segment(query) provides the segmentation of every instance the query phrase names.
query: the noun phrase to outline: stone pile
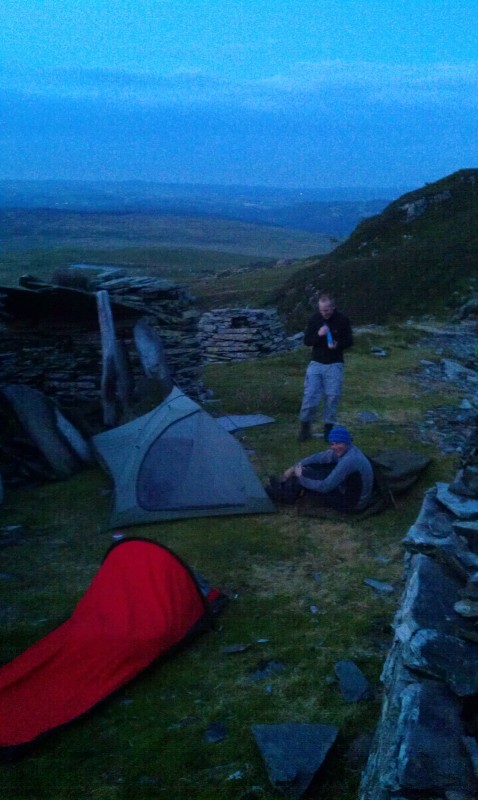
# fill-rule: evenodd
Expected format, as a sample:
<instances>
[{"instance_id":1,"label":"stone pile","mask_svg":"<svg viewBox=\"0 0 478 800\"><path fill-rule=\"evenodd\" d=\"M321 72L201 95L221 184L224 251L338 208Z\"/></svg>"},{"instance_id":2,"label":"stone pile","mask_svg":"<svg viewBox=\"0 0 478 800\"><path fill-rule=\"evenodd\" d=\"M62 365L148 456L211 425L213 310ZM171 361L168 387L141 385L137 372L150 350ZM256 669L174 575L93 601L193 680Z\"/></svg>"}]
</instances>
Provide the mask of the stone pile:
<instances>
[{"instance_id":1,"label":"stone pile","mask_svg":"<svg viewBox=\"0 0 478 800\"><path fill-rule=\"evenodd\" d=\"M289 343L282 323L276 309L223 308L204 313L199 320L198 331L198 337L204 360L208 362L241 361L281 352L289 349Z\"/></svg>"},{"instance_id":2,"label":"stone pile","mask_svg":"<svg viewBox=\"0 0 478 800\"><path fill-rule=\"evenodd\" d=\"M143 318L159 335L163 343L173 380L191 396L199 400L205 391L200 379L202 363L201 352L196 336L199 314L192 299L183 287L156 278L127 276L114 269L97 271L92 268L78 286L46 284L28 277L21 281L22 289L0 288L0 326L2 333L0 348L0 385L25 384L37 389L68 407L97 402L100 397L102 366L101 344L95 293L101 290L108 291L114 320L117 339L123 342L135 383L145 377L134 342L133 331L136 322Z\"/></svg>"}]
</instances>

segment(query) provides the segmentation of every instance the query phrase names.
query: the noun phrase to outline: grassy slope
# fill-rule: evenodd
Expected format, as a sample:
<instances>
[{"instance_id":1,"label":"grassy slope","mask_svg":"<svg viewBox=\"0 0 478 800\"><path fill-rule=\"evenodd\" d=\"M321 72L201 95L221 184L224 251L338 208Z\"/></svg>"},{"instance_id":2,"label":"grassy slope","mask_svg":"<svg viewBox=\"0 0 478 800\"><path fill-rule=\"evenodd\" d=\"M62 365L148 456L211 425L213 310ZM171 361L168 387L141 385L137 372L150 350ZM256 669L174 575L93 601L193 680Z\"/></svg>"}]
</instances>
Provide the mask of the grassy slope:
<instances>
[{"instance_id":1,"label":"grassy slope","mask_svg":"<svg viewBox=\"0 0 478 800\"><path fill-rule=\"evenodd\" d=\"M278 303L292 330L301 329L310 313L309 297L316 289L331 288L340 299L340 304L357 324L372 322L376 323L429 313L441 315L467 297L476 285L476 264L478 256L478 170L463 170L426 187L403 196L389 206L379 215L363 221L345 242L324 258L305 260L303 272L297 271L278 293ZM425 202L447 194L444 200L432 201L424 211L408 222L402 207L407 203Z\"/></svg>"},{"instance_id":2,"label":"grassy slope","mask_svg":"<svg viewBox=\"0 0 478 800\"><path fill-rule=\"evenodd\" d=\"M35 754L18 764L0 767L0 787L3 800L100 800L147 800L157 796L175 800L238 800L260 785L265 800L274 798L250 731L250 724L292 721L331 723L341 728L337 748L324 772L323 785L310 796L344 800L356 798L360 771L347 764L345 754L354 737L374 727L380 706L379 674L390 638L390 625L399 597L402 562L401 539L417 514L425 487L448 477L454 468L453 458L440 456L413 438L413 421L433 402L442 404L444 397L422 395L410 376L420 359L431 355L397 331L362 335L348 359L341 420L352 427L357 443L369 452L383 446L414 446L436 457L425 479L391 511L362 521L327 521L297 516L294 508L272 515L188 520L131 528L128 533L149 536L169 546L233 597L215 630L175 657L150 670L91 715L47 739ZM4 572L14 576L0 581L3 630L0 658L3 663L57 625L69 613L90 582L112 538L106 529L108 478L94 468L66 482L7 494L1 524L20 522L26 525L27 543L2 550ZM275 416L275 424L248 430L241 436L262 479L311 451L314 446L296 443L297 413L307 355L306 350L254 362L209 366L205 380L221 401L208 407L216 413L261 412ZM377 700L359 704L344 703L332 678L334 664L340 659L353 659L378 689ZM262 658L282 659L287 669L267 681L249 684L245 679ZM392 599L381 599L361 583L366 576L395 583L397 591ZM221 743L207 746L202 739L206 726L217 719L227 723L228 737ZM354 415L362 409L379 412L381 423L358 426ZM373 343L390 347L390 357L379 361L368 354ZM223 646L240 642L252 646L240 655L223 655ZM375 561L377 555L392 559L386 564ZM320 586L312 577L313 571L321 574Z\"/></svg>"}]
</instances>

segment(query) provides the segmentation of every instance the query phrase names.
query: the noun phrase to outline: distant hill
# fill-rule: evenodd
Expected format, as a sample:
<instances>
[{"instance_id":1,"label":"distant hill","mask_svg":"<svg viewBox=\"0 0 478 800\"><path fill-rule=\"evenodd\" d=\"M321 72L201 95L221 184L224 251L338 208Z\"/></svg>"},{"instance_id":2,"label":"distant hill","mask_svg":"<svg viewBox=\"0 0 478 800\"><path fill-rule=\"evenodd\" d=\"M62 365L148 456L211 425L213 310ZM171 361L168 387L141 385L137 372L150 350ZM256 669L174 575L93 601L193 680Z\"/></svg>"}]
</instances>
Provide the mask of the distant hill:
<instances>
[{"instance_id":1,"label":"distant hill","mask_svg":"<svg viewBox=\"0 0 478 800\"><path fill-rule=\"evenodd\" d=\"M11 253L37 249L43 250L59 248L83 248L109 250L124 248L175 248L241 254L254 259L282 259L301 258L330 251L336 245L329 236L303 230L294 230L276 226L256 224L238 220L209 216L193 216L146 212L118 212L76 210L49 208L0 208L0 253Z\"/></svg>"},{"instance_id":2,"label":"distant hill","mask_svg":"<svg viewBox=\"0 0 478 800\"><path fill-rule=\"evenodd\" d=\"M418 190L403 195L389 205L379 214L362 221L345 242L323 257L304 260L304 269L296 271L279 291L276 300L292 331L302 328L311 312L310 299L315 291L328 288L335 292L341 308L349 314L355 323L379 323L427 314L444 314L460 304L478 289L478 169L462 170Z\"/></svg>"},{"instance_id":3,"label":"distant hill","mask_svg":"<svg viewBox=\"0 0 478 800\"><path fill-rule=\"evenodd\" d=\"M137 181L111 182L53 181L13 181L1 180L0 185L0 209L54 209L60 211L122 213L155 213L165 215L205 217L215 217L257 224L284 227L343 238L349 234L363 218L379 212L404 190L396 187L365 187L326 189L294 189L254 186L223 186L188 184L166 184Z\"/></svg>"}]
</instances>

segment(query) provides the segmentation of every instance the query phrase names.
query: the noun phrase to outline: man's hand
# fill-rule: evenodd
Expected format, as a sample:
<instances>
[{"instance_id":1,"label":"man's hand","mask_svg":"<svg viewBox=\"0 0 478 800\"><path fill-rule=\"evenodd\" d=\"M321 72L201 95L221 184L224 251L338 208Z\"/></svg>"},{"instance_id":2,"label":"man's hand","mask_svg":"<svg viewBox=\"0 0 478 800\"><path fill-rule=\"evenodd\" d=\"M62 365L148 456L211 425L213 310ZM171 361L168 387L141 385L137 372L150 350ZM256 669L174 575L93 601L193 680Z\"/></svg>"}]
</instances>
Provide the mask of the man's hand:
<instances>
[{"instance_id":1,"label":"man's hand","mask_svg":"<svg viewBox=\"0 0 478 800\"><path fill-rule=\"evenodd\" d=\"M321 336L325 336L328 334L329 330L328 326L324 324L318 330L318 335Z\"/></svg>"},{"instance_id":2,"label":"man's hand","mask_svg":"<svg viewBox=\"0 0 478 800\"><path fill-rule=\"evenodd\" d=\"M294 475L299 478L302 473L302 466L301 464L297 464L287 469L283 474L281 478L281 481L286 481L290 476Z\"/></svg>"}]
</instances>

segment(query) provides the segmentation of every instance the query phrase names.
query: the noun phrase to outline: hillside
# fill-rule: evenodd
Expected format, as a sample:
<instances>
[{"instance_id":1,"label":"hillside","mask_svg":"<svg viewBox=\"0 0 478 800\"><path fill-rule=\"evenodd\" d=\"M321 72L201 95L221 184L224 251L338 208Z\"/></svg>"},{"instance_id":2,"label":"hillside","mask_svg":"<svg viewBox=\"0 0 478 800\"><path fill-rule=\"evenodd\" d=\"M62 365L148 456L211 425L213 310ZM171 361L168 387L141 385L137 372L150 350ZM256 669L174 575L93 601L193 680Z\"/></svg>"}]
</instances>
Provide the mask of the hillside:
<instances>
[{"instance_id":1,"label":"hillside","mask_svg":"<svg viewBox=\"0 0 478 800\"><path fill-rule=\"evenodd\" d=\"M341 306L356 323L378 323L426 314L443 315L467 299L477 286L476 269L478 258L478 170L467 168L417 190L403 195L386 207L382 213L362 221L346 241L324 257L304 260L304 269L295 272L277 294L277 303L291 330L302 328L311 310L309 299L316 291L327 287L335 292Z\"/></svg>"}]
</instances>

